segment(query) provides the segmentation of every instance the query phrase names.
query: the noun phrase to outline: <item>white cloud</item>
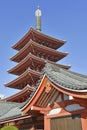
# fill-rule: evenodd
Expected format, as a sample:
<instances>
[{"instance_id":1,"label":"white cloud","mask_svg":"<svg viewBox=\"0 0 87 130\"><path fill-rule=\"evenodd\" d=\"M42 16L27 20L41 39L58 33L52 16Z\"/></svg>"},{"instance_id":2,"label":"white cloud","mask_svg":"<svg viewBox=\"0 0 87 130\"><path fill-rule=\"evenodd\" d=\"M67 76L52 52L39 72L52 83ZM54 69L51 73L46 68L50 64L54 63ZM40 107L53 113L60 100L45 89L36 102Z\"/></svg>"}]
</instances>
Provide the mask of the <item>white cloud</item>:
<instances>
[{"instance_id":1,"label":"white cloud","mask_svg":"<svg viewBox=\"0 0 87 130\"><path fill-rule=\"evenodd\" d=\"M0 99L3 99L5 96L2 94L0 94Z\"/></svg>"}]
</instances>

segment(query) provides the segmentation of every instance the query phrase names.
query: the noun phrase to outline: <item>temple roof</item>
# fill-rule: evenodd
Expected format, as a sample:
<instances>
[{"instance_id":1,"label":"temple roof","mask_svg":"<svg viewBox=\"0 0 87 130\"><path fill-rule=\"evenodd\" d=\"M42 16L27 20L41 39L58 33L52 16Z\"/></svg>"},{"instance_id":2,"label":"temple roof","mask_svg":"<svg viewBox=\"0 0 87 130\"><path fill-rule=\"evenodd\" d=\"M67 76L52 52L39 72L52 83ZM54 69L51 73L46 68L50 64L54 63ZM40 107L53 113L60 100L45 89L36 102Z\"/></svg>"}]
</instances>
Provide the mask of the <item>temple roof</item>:
<instances>
[{"instance_id":1,"label":"temple roof","mask_svg":"<svg viewBox=\"0 0 87 130\"><path fill-rule=\"evenodd\" d=\"M0 101L0 120L6 119L5 120L10 118L16 116L16 117L22 115L22 111L20 109L21 104L19 103L14 103L10 102Z\"/></svg>"},{"instance_id":2,"label":"temple roof","mask_svg":"<svg viewBox=\"0 0 87 130\"><path fill-rule=\"evenodd\" d=\"M4 85L7 87L8 87L19 89L23 89L27 84L33 84L33 88L35 86L38 79L40 78L41 74L40 72L32 70L29 68L17 78L10 82Z\"/></svg>"},{"instance_id":3,"label":"temple roof","mask_svg":"<svg viewBox=\"0 0 87 130\"><path fill-rule=\"evenodd\" d=\"M16 55L11 58L12 61L20 62L22 59L26 57L26 54L27 56L30 52L31 53L35 55L39 55L37 56L43 57L44 54L46 58L48 55L48 60L54 61L55 62L59 60L60 60L66 56L67 56L68 53L60 52L48 47L41 45L40 45L37 43L31 40L16 54Z\"/></svg>"},{"instance_id":4,"label":"temple roof","mask_svg":"<svg viewBox=\"0 0 87 130\"><path fill-rule=\"evenodd\" d=\"M9 97L2 99L2 101L16 102L20 102L18 103L26 101L29 97L30 95L35 89L34 87L29 86L29 84L27 84L22 90L15 94Z\"/></svg>"},{"instance_id":5,"label":"temple roof","mask_svg":"<svg viewBox=\"0 0 87 130\"><path fill-rule=\"evenodd\" d=\"M30 53L23 59L23 60L18 63L20 64L18 64L7 72L12 73L18 75L22 74L28 67L33 68L35 70L37 67L42 65L42 67L43 67L45 63L44 59L42 59Z\"/></svg>"},{"instance_id":6,"label":"temple roof","mask_svg":"<svg viewBox=\"0 0 87 130\"><path fill-rule=\"evenodd\" d=\"M0 101L0 120L2 121L8 119L12 119L12 118L14 119L15 117L22 116L24 109L26 109L27 106L27 109L30 109L32 104L33 106L34 104L35 103L39 104L38 103L40 102L36 102L37 100L41 101L40 96L44 95L43 94L43 92L47 97L48 95L48 97L44 99L48 99L50 93L52 93L53 93L52 91L54 91L54 94L55 96L55 92L56 94L58 90L59 91L63 93L63 92L67 94L67 95L69 94L75 97L77 97L87 99L87 76L85 75L84 75L61 68L52 64L47 63L43 69L43 74L38 82L35 89L31 94L28 99L24 102L20 103L13 103L4 101ZM46 90L46 84L47 82L52 84L53 84L53 85L52 89L49 94L48 92L46 93L45 94ZM53 96L51 96L48 101L47 103L51 100ZM45 78L47 78L46 83L45 81L45 85L44 82ZM39 94L38 96L38 92L40 92ZM46 103L45 106L47 105ZM35 102L34 101L35 98ZM29 106L30 103L30 107Z\"/></svg>"},{"instance_id":7,"label":"temple roof","mask_svg":"<svg viewBox=\"0 0 87 130\"><path fill-rule=\"evenodd\" d=\"M27 42L31 39L39 43L52 48L55 49L59 48L60 47L67 42L62 40L61 40L51 37L40 32L32 28L31 28L20 41L19 41L13 46L11 47L14 49L19 50L25 46Z\"/></svg>"},{"instance_id":8,"label":"temple roof","mask_svg":"<svg viewBox=\"0 0 87 130\"><path fill-rule=\"evenodd\" d=\"M67 65L62 65L57 63L57 64L54 62L44 60L46 59L40 58L30 53L23 59L23 60L18 63L20 64L18 64L7 72L18 75L22 74L25 70L29 67L35 70L39 69L41 72L41 70L44 66L46 62L48 62L56 65L57 66L61 67L62 68L68 69L71 67Z\"/></svg>"},{"instance_id":9,"label":"temple roof","mask_svg":"<svg viewBox=\"0 0 87 130\"><path fill-rule=\"evenodd\" d=\"M55 66L51 64L46 64L46 66L43 70L45 74L46 74L49 79L50 80L57 85L61 87L66 89L70 89L72 91L81 91L82 89L82 91L86 90L87 92L87 76L85 75L80 74L75 72L69 71L71 70L66 70L62 68Z\"/></svg>"}]
</instances>

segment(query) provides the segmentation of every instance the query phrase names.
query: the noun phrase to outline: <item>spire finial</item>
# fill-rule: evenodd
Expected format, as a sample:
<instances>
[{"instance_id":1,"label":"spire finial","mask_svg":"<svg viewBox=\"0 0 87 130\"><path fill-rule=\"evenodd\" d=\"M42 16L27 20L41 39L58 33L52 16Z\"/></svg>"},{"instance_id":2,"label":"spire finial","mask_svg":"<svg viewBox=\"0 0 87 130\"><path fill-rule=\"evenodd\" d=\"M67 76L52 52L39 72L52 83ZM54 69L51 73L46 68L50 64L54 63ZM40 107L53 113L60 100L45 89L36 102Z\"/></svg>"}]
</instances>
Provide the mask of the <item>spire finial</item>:
<instances>
[{"instance_id":1,"label":"spire finial","mask_svg":"<svg viewBox=\"0 0 87 130\"><path fill-rule=\"evenodd\" d=\"M37 31L41 31L41 11L39 5L38 6L36 12L35 10L36 22L36 29Z\"/></svg>"}]
</instances>

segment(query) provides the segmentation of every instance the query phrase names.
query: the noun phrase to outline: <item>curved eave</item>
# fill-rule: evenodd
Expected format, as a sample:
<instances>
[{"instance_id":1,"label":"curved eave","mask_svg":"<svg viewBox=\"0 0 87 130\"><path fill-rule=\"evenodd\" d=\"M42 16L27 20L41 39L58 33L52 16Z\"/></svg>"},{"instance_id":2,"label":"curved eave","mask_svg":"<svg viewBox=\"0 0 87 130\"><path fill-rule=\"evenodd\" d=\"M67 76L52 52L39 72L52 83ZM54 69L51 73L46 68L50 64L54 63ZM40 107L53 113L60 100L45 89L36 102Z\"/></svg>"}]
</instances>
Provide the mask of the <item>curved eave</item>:
<instances>
[{"instance_id":1,"label":"curved eave","mask_svg":"<svg viewBox=\"0 0 87 130\"><path fill-rule=\"evenodd\" d=\"M40 50L42 54L42 52L48 54L46 55L50 55L56 57L57 60L55 61L57 61L63 58L68 55L68 53L60 52L48 47L41 45L40 45L37 43L33 41L32 42L32 46L35 47L33 48L37 50L37 53L39 51L40 53Z\"/></svg>"},{"instance_id":2,"label":"curved eave","mask_svg":"<svg viewBox=\"0 0 87 130\"><path fill-rule=\"evenodd\" d=\"M31 66L32 62L37 64L38 65L42 65L42 69L43 68L46 62L46 60L45 60L34 55L30 53L20 62L18 63L20 64L18 64L14 67L12 69L8 70L8 73L19 75L23 73L27 68ZM54 62L48 61L47 62L53 64L57 66L65 69L68 69L72 66L66 65L58 64Z\"/></svg>"},{"instance_id":3,"label":"curved eave","mask_svg":"<svg viewBox=\"0 0 87 130\"><path fill-rule=\"evenodd\" d=\"M14 80L6 84L5 84L6 87L11 87L11 88L18 88L18 89L21 89L24 88L26 84L24 85L24 82L27 81L29 82L31 80L31 77L32 77L38 80L41 75L41 73L30 69L27 69L25 72L19 76L19 77ZM22 85L20 88L20 85ZM22 84L23 84L23 85Z\"/></svg>"},{"instance_id":4,"label":"curved eave","mask_svg":"<svg viewBox=\"0 0 87 130\"><path fill-rule=\"evenodd\" d=\"M43 67L45 63L43 59L40 59L40 58L33 55L34 54L29 53L21 62L18 63L20 64L18 64L13 68L7 71L10 73L18 75L22 74L26 69L32 65L32 62L38 64L36 65L41 64Z\"/></svg>"},{"instance_id":5,"label":"curved eave","mask_svg":"<svg viewBox=\"0 0 87 130\"><path fill-rule=\"evenodd\" d=\"M42 46L44 45L39 45L39 44L31 40L17 53L17 54L10 59L13 61L19 62L24 58L25 58L26 55L29 55L27 54L31 52L32 53L31 51L33 51L32 48L34 48L38 53L38 51L42 53L44 53L48 55L51 55L53 57L54 56L56 58L54 62L55 62L63 58L69 54L67 53L65 53L57 51L48 47Z\"/></svg>"},{"instance_id":6,"label":"curved eave","mask_svg":"<svg viewBox=\"0 0 87 130\"><path fill-rule=\"evenodd\" d=\"M61 87L66 89L67 90L73 91L76 92L74 91L81 92L87 92L87 76L79 74L80 73L76 73L69 70L66 70L62 68L55 66L51 64L46 64L46 65L43 70L44 72L51 81L52 82L59 86L61 86Z\"/></svg>"},{"instance_id":7,"label":"curved eave","mask_svg":"<svg viewBox=\"0 0 87 130\"><path fill-rule=\"evenodd\" d=\"M32 33L32 28L30 28L30 30L23 36L24 37L20 39L22 40L19 40L16 44L12 46L13 49L18 50L19 50L24 47L29 40L30 39L31 39L32 35L31 37ZM27 38L28 40L26 40Z\"/></svg>"},{"instance_id":8,"label":"curved eave","mask_svg":"<svg viewBox=\"0 0 87 130\"><path fill-rule=\"evenodd\" d=\"M28 86L25 87L19 92L11 96L4 99L2 100L5 101L16 102L20 102L22 98L24 100L25 99L26 101L25 97L28 98L30 93L33 91L33 88L27 87Z\"/></svg>"},{"instance_id":9,"label":"curved eave","mask_svg":"<svg viewBox=\"0 0 87 130\"><path fill-rule=\"evenodd\" d=\"M76 90L67 88L59 84L57 84L51 80L49 81L51 81L51 85L52 85L59 91L68 95L78 98L82 98L87 99L87 90Z\"/></svg>"},{"instance_id":10,"label":"curved eave","mask_svg":"<svg viewBox=\"0 0 87 130\"><path fill-rule=\"evenodd\" d=\"M31 41L33 40L30 40L18 53L11 58L10 59L10 60L18 62L20 62L20 56L22 61L23 57L22 59L23 55L24 57L25 58L27 54L28 54L31 49L32 48L28 48L31 46ZM26 50L28 50L28 53L26 53Z\"/></svg>"},{"instance_id":11,"label":"curved eave","mask_svg":"<svg viewBox=\"0 0 87 130\"><path fill-rule=\"evenodd\" d=\"M47 76L51 82L57 86L58 86L62 89L64 89L73 93L73 92L82 93L86 93L87 95L87 84L86 82L86 86L82 85L83 83L84 85L84 81L81 81L80 84L78 83L79 81L75 79L76 80L72 79L74 82L68 80L68 77L66 77L66 81L62 75L62 78L60 74L61 80L62 81L57 81L55 77L54 79L51 75L51 77L49 76Z\"/></svg>"},{"instance_id":12,"label":"curved eave","mask_svg":"<svg viewBox=\"0 0 87 130\"><path fill-rule=\"evenodd\" d=\"M44 90L44 88L47 82L47 79L44 75L43 78L40 83L40 84L35 92L32 96L30 100L21 108L24 114L25 113L26 114L36 102Z\"/></svg>"},{"instance_id":13,"label":"curved eave","mask_svg":"<svg viewBox=\"0 0 87 130\"><path fill-rule=\"evenodd\" d=\"M33 29L34 32L33 33L35 34L36 38L41 39L39 40L45 41L50 44L50 43L55 45L55 48L53 45L53 49L57 49L66 43L66 41L64 40L60 40L47 35ZM50 45L47 46L50 47Z\"/></svg>"},{"instance_id":14,"label":"curved eave","mask_svg":"<svg viewBox=\"0 0 87 130\"><path fill-rule=\"evenodd\" d=\"M66 41L60 40L52 37L44 34L35 30L36 29L31 28L30 29L23 37L24 38L20 38L22 39L16 43L16 44L12 46L13 49L20 50L24 45L25 47L25 43L26 45L30 38L31 39L32 37L32 40L35 39L34 36L38 36L38 38L42 39L42 40L50 43L50 42L54 44L55 44L55 48L53 49L56 49L60 47L66 43Z\"/></svg>"},{"instance_id":15,"label":"curved eave","mask_svg":"<svg viewBox=\"0 0 87 130\"><path fill-rule=\"evenodd\" d=\"M39 86L31 98L27 103L28 104L26 104L21 108L23 112L23 113L27 113L29 111L34 109L33 106L37 106L38 108L41 107L39 108L43 108L41 109L43 110L47 107L50 101L53 101L53 96L51 95L53 92L54 96L56 94L58 95L57 91L58 92L60 92L67 95L70 95L77 98L87 99L87 92L72 91L62 87L63 86L61 86L57 84L53 83L53 81L49 80L49 78L45 75L44 75L42 80L41 81L40 85ZM51 87L51 90L48 90L48 92L46 91L46 87ZM41 103L43 99L44 98L44 100L43 107ZM45 98L43 96L45 95ZM49 96L50 94L50 98ZM38 105L39 105L39 107L38 107ZM54 100L55 102L55 99ZM47 103L48 101L48 104Z\"/></svg>"}]
</instances>

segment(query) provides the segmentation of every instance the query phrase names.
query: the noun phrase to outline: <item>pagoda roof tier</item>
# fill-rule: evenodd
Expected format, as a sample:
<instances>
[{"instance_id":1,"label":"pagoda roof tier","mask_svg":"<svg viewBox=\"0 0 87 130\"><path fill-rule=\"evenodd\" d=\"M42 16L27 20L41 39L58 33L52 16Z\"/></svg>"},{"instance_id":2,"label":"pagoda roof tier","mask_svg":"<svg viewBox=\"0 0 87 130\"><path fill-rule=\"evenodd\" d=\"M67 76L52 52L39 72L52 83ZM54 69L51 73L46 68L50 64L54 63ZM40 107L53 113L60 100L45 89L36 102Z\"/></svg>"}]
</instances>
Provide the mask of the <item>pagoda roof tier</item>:
<instances>
[{"instance_id":1,"label":"pagoda roof tier","mask_svg":"<svg viewBox=\"0 0 87 130\"><path fill-rule=\"evenodd\" d=\"M29 66L31 69L41 71L45 64L47 62L51 63L58 66L62 68L68 69L71 67L66 65L56 64L55 62L47 61L32 54L30 53L20 62L18 63L20 64L18 64L7 72L18 75L22 74Z\"/></svg>"},{"instance_id":2,"label":"pagoda roof tier","mask_svg":"<svg viewBox=\"0 0 87 130\"><path fill-rule=\"evenodd\" d=\"M41 74L41 73L30 69L29 67L26 71L17 78L10 82L4 85L7 87L19 89L22 89L28 84L31 86L35 87L38 79L40 78Z\"/></svg>"},{"instance_id":3,"label":"pagoda roof tier","mask_svg":"<svg viewBox=\"0 0 87 130\"><path fill-rule=\"evenodd\" d=\"M22 74L25 70L29 67L34 70L40 71L41 71L44 66L45 62L44 59L42 59L30 53L23 59L23 60L18 63L20 64L18 64L13 68L8 71L10 73L18 75ZM38 70L38 69L39 69L40 70Z\"/></svg>"},{"instance_id":4,"label":"pagoda roof tier","mask_svg":"<svg viewBox=\"0 0 87 130\"><path fill-rule=\"evenodd\" d=\"M42 45L47 46L51 48L56 49L60 47L66 43L66 41L60 40L52 37L44 34L32 28L30 28L30 30L26 33L24 37L14 45L11 47L14 49L19 50L23 48L27 43L27 41L28 43L30 39L31 39L39 43L40 44L44 44Z\"/></svg>"},{"instance_id":5,"label":"pagoda roof tier","mask_svg":"<svg viewBox=\"0 0 87 130\"><path fill-rule=\"evenodd\" d=\"M29 97L31 93L35 90L35 88L28 85L26 85L22 90L15 94L2 100L3 101L17 102L20 103L26 101Z\"/></svg>"},{"instance_id":6,"label":"pagoda roof tier","mask_svg":"<svg viewBox=\"0 0 87 130\"><path fill-rule=\"evenodd\" d=\"M56 62L59 60L60 60L65 57L68 53L66 53L60 52L45 46L39 44L31 40L16 54L16 55L11 58L12 61L19 62L27 56L25 55L29 55L27 54L31 53L41 58L43 58L51 61Z\"/></svg>"}]
</instances>

